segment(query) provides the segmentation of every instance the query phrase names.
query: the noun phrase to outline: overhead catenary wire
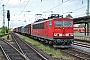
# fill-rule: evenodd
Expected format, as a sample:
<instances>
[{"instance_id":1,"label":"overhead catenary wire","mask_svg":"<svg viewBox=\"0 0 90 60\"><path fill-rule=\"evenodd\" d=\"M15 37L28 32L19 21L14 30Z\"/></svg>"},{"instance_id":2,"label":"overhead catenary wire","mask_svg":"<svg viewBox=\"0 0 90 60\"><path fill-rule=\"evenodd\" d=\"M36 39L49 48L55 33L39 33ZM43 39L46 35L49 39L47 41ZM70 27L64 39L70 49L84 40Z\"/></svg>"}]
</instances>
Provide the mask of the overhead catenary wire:
<instances>
[{"instance_id":1,"label":"overhead catenary wire","mask_svg":"<svg viewBox=\"0 0 90 60\"><path fill-rule=\"evenodd\" d=\"M30 0L28 0L25 6L22 10L19 15L22 13L28 4Z\"/></svg>"},{"instance_id":2,"label":"overhead catenary wire","mask_svg":"<svg viewBox=\"0 0 90 60\"><path fill-rule=\"evenodd\" d=\"M20 1L17 6L17 9L15 10L19 11L18 7L20 7L21 0ZM17 14L13 14L14 16L19 15L19 13Z\"/></svg>"},{"instance_id":3,"label":"overhead catenary wire","mask_svg":"<svg viewBox=\"0 0 90 60\"><path fill-rule=\"evenodd\" d=\"M85 6L72 10L73 11L79 10L86 7L87 6Z\"/></svg>"},{"instance_id":4,"label":"overhead catenary wire","mask_svg":"<svg viewBox=\"0 0 90 60\"><path fill-rule=\"evenodd\" d=\"M46 11L49 11L56 8L64 3L68 2L70 0L67 0L53 7Z\"/></svg>"},{"instance_id":5,"label":"overhead catenary wire","mask_svg":"<svg viewBox=\"0 0 90 60\"><path fill-rule=\"evenodd\" d=\"M9 1L10 0L8 0L6 4L3 4L4 6L8 6L7 5ZM2 2L3 3L3 0L0 1L0 6ZM2 13L2 10L1 11Z\"/></svg>"},{"instance_id":6,"label":"overhead catenary wire","mask_svg":"<svg viewBox=\"0 0 90 60\"><path fill-rule=\"evenodd\" d=\"M77 9L73 9L69 12L72 12L80 10L85 8L86 7L83 1L83 0L82 1L82 3L80 3L80 7L76 8ZM48 11L55 8L60 6L60 4L48 10L46 11ZM63 10L66 9L65 7ZM64 4L66 2L65 0ZM61 10L59 9L58 9L59 11ZM77 4L76 2L75 4ZM71 0L69 0L69 1L70 1ZM62 2L63 4L63 1ZM62 5L62 4L61 3L61 5ZM70 6L71 8L71 5ZM55 10L54 9L54 11L55 11ZM85 13L84 12L84 14L85 14Z\"/></svg>"},{"instance_id":7,"label":"overhead catenary wire","mask_svg":"<svg viewBox=\"0 0 90 60\"><path fill-rule=\"evenodd\" d=\"M58 7L64 3L69 2L67 1L71 1L69 0L65 1L65 2L62 0L62 3L57 5L57 6L54 7L46 11L48 11ZM82 0L82 4L79 5L82 5L84 3L83 0ZM74 12L76 10L75 8ZM69 6L68 5L68 7L69 7ZM79 9L80 9L80 8L79 7Z\"/></svg>"},{"instance_id":8,"label":"overhead catenary wire","mask_svg":"<svg viewBox=\"0 0 90 60\"><path fill-rule=\"evenodd\" d=\"M69 3L69 2L72 2L71 0L63 0L63 3L62 0L60 0L60 1L58 0L59 2L58 4L54 4L54 6L52 5L52 7L46 6L49 7L48 9L46 9L46 12L47 10L49 11L50 10L51 11L51 10L54 10L53 12L56 11L57 12L57 10L56 9L58 9L58 13L62 9L64 14L66 10L67 12L70 11L70 12L73 12L75 13L78 12L78 11L83 10L84 11L86 8L85 8L86 6L84 6L86 3L84 2L84 0L79 0L79 1L76 1L80 3L76 3L79 4L77 7L76 6L74 6L76 2L73 2L74 4L71 5L66 5L66 8L64 8L64 4ZM16 17L17 18L18 15L21 15L20 17L24 14L26 14L26 13L23 13L23 11L25 11L26 9L29 6L30 3L28 3L28 0L24 2L23 5L21 5L23 0L19 0L20 1L18 5L16 5L18 10L15 10L15 12L17 11L17 13L13 13L14 19ZM36 11L37 8L39 8L38 6L42 5L40 3L41 3L44 5L43 3L47 3L48 1L45 1L45 0L39 0L39 3L35 3L35 6L34 7L32 7L33 9L31 9L31 13L28 13L26 16L28 16L28 14L30 15L32 13L32 16L33 14L38 13ZM8 0L6 0L7 1L5 5L7 5L8 4L9 5ZM1 1L0 3L1 3L0 5L1 5L3 0L0 0ZM68 6L71 6L69 7L70 9L68 10ZM61 8L63 4L63 9ZM40 7L40 8L43 8L44 6ZM65 3L65 1L68 1ZM57 6L54 8L54 6ZM0 12L2 13L0 9ZM39 10L39 12L42 12ZM11 1L9 0L9 2ZM51 4L52 2L50 2ZM55 3L57 3L56 1ZM82 6L80 4L82 4ZM19 9L18 7L20 7ZM60 7L61 9L59 9ZM73 0L73 1L75 1ZM83 3L82 2L83 1ZM25 7L25 6L27 6ZM50 8L52 8L50 9ZM66 9L64 10L64 9ZM33 10L35 10L33 11ZM20 12L18 13L18 12ZM45 2L44 1L45 1ZM48 4L49 5L49 4ZM60 5L61 4L61 5ZM81 7L80 6L81 6ZM1 8L0 8L1 9ZM45 10L45 9L44 9ZM38 10L37 10L38 11ZM35 11L35 12L34 12ZM73 14L72 15L73 15ZM77 15L77 14L76 15Z\"/></svg>"},{"instance_id":9,"label":"overhead catenary wire","mask_svg":"<svg viewBox=\"0 0 90 60\"><path fill-rule=\"evenodd\" d=\"M78 8L71 11L75 11L75 10L78 10L84 8L85 6L84 7L81 7L81 6L86 5L84 4L83 3L79 5L81 8ZM66 7L73 7L73 5L72 6L70 5ZM67 10L67 8L63 8L63 10ZM79 3L79 1L74 4L78 4ZM58 11L59 9L55 10ZM83 1L83 0L82 0ZM82 4L83 4L83 5Z\"/></svg>"},{"instance_id":10,"label":"overhead catenary wire","mask_svg":"<svg viewBox=\"0 0 90 60\"><path fill-rule=\"evenodd\" d=\"M5 5L6 7L7 5L9 1L10 0L8 0L6 4Z\"/></svg>"},{"instance_id":11,"label":"overhead catenary wire","mask_svg":"<svg viewBox=\"0 0 90 60\"><path fill-rule=\"evenodd\" d=\"M8 0L6 4L2 4L6 7L9 1L10 0ZM1 0L1 4L3 1L4 0ZM2 10L1 11L2 13Z\"/></svg>"},{"instance_id":12,"label":"overhead catenary wire","mask_svg":"<svg viewBox=\"0 0 90 60\"><path fill-rule=\"evenodd\" d=\"M75 11L85 8L86 7L84 4L84 6L77 8L71 11ZM84 3L83 0L82 0L82 4L79 5L82 5Z\"/></svg>"},{"instance_id":13,"label":"overhead catenary wire","mask_svg":"<svg viewBox=\"0 0 90 60\"><path fill-rule=\"evenodd\" d=\"M83 5L86 5L84 4L83 3L84 3L83 0L80 1L82 2L81 4L80 2L80 7L72 10L70 11L75 11L85 8L87 6L84 6ZM46 11L49 11L56 8L65 3L71 0L62 1L64 0L61 1L63 2L53 7ZM84 7L81 7L81 5L82 5ZM76 4L77 4L77 3L76 2ZM71 5L70 4L70 6L71 6ZM65 7L65 9L66 9L66 8ZM58 8L58 10L59 10L59 9ZM43 14L43 13L42 12L42 14Z\"/></svg>"},{"instance_id":14,"label":"overhead catenary wire","mask_svg":"<svg viewBox=\"0 0 90 60\"><path fill-rule=\"evenodd\" d=\"M38 3L35 7L35 8L32 9L32 12L36 7L37 9L37 5L38 7L42 2L42 1Z\"/></svg>"}]
</instances>

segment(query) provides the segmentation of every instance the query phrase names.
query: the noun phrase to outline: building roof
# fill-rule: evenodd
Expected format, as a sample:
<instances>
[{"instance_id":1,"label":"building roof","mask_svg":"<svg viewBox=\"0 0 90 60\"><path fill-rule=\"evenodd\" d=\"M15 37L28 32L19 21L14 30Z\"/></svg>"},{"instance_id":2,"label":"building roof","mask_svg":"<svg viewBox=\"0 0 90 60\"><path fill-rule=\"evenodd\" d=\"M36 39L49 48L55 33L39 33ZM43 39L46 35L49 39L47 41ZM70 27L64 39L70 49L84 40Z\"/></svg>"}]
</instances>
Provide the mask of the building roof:
<instances>
[{"instance_id":1,"label":"building roof","mask_svg":"<svg viewBox=\"0 0 90 60\"><path fill-rule=\"evenodd\" d=\"M90 16L86 16L82 17L74 18L73 17L74 23L75 24L86 23L84 22L89 23L90 21Z\"/></svg>"}]
</instances>

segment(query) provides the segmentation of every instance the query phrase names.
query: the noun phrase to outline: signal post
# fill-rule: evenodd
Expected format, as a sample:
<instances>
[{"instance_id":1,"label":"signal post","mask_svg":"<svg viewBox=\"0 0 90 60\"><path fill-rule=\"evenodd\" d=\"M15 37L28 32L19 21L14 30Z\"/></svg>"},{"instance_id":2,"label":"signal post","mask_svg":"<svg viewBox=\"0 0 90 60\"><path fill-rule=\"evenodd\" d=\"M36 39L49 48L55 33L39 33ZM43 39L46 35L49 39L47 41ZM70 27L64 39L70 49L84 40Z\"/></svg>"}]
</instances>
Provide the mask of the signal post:
<instances>
[{"instance_id":1,"label":"signal post","mask_svg":"<svg viewBox=\"0 0 90 60\"><path fill-rule=\"evenodd\" d=\"M10 12L11 11L7 10L7 14L8 24L8 34L7 39L9 39L9 26L10 16Z\"/></svg>"}]
</instances>

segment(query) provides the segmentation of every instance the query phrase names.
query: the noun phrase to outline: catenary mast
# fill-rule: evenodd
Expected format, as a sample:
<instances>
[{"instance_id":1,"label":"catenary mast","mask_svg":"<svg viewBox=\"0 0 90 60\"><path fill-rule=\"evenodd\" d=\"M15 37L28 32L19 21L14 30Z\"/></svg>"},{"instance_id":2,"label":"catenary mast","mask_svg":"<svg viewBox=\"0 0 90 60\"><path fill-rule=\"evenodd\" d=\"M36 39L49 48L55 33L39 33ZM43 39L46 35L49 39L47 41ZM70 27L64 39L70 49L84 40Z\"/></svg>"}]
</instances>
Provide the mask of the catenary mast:
<instances>
[{"instance_id":1,"label":"catenary mast","mask_svg":"<svg viewBox=\"0 0 90 60\"><path fill-rule=\"evenodd\" d=\"M5 11L4 7L5 5L4 4L2 5L3 9L3 29L6 34L5 23Z\"/></svg>"}]
</instances>

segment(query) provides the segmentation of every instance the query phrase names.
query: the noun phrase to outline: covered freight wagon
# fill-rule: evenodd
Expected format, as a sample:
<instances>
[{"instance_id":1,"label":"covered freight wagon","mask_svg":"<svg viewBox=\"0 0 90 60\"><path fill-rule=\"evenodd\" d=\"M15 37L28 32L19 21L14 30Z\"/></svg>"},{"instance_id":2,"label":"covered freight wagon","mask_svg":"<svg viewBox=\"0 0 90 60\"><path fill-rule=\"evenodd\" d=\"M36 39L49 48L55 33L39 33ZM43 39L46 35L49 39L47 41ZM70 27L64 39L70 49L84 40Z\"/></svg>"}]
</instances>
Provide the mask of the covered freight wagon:
<instances>
[{"instance_id":1,"label":"covered freight wagon","mask_svg":"<svg viewBox=\"0 0 90 60\"><path fill-rule=\"evenodd\" d=\"M31 35L31 24L29 24L24 27L24 31L25 35Z\"/></svg>"}]
</instances>

